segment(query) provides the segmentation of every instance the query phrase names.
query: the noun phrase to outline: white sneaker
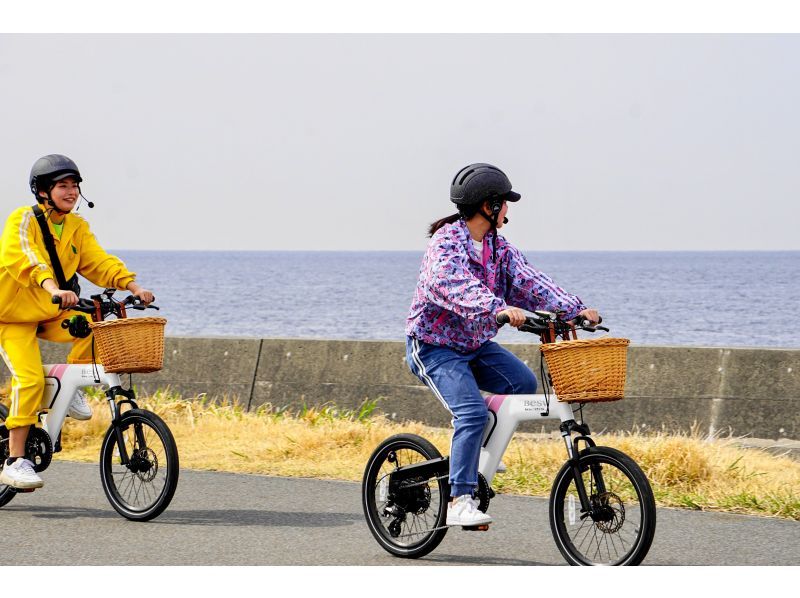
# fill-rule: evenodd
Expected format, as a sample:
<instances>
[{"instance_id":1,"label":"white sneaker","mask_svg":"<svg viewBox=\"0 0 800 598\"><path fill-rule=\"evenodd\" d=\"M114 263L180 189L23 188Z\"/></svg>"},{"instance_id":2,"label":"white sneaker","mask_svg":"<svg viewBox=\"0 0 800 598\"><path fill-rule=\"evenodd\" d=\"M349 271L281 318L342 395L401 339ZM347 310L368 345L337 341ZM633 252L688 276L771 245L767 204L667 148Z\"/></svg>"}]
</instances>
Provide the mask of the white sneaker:
<instances>
[{"instance_id":1,"label":"white sneaker","mask_svg":"<svg viewBox=\"0 0 800 598\"><path fill-rule=\"evenodd\" d=\"M23 458L19 458L11 465L4 464L2 472L0 472L0 484L4 484L19 489L33 489L43 487L44 482L33 469L33 464L28 460Z\"/></svg>"},{"instance_id":2,"label":"white sneaker","mask_svg":"<svg viewBox=\"0 0 800 598\"><path fill-rule=\"evenodd\" d=\"M68 415L72 418L78 420L89 420L92 416L92 411L86 399L85 393L80 389L78 389L73 398L68 410Z\"/></svg>"},{"instance_id":3,"label":"white sneaker","mask_svg":"<svg viewBox=\"0 0 800 598\"><path fill-rule=\"evenodd\" d=\"M473 526L486 525L492 522L492 518L488 515L478 510L478 501L467 495L463 495L454 499L448 506L447 512L446 525L451 526Z\"/></svg>"}]
</instances>

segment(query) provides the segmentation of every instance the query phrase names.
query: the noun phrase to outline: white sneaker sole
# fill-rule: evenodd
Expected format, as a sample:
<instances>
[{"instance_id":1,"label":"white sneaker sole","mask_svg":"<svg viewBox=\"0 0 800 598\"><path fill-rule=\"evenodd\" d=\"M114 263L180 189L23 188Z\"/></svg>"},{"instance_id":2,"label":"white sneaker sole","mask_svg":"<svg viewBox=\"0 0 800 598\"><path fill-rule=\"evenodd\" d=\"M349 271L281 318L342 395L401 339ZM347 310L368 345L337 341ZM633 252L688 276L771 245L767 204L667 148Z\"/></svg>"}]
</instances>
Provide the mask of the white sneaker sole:
<instances>
[{"instance_id":1,"label":"white sneaker sole","mask_svg":"<svg viewBox=\"0 0 800 598\"><path fill-rule=\"evenodd\" d=\"M93 413L88 413L88 415L84 413L74 412L70 410L67 415L73 419L84 421L91 419Z\"/></svg>"},{"instance_id":2,"label":"white sneaker sole","mask_svg":"<svg viewBox=\"0 0 800 598\"><path fill-rule=\"evenodd\" d=\"M44 484L43 480L36 482L28 482L17 480L5 475L5 471L0 474L0 484L4 484L17 489L33 489L42 488Z\"/></svg>"},{"instance_id":3,"label":"white sneaker sole","mask_svg":"<svg viewBox=\"0 0 800 598\"><path fill-rule=\"evenodd\" d=\"M491 524L493 520L490 516L486 515L486 516L474 519L464 520L459 519L455 517L448 517L446 521L446 526L479 526Z\"/></svg>"}]
</instances>

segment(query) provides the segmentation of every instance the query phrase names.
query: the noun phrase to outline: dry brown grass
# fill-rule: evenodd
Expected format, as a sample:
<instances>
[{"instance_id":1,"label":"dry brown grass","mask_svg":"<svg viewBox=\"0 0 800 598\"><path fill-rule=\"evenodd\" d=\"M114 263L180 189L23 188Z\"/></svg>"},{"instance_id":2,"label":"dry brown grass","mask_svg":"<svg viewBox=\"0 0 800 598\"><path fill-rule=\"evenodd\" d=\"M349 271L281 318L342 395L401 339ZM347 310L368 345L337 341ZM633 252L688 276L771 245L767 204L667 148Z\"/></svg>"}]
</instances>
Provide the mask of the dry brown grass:
<instances>
[{"instance_id":1,"label":"dry brown grass","mask_svg":"<svg viewBox=\"0 0 800 598\"><path fill-rule=\"evenodd\" d=\"M361 412L342 411L331 406L292 413L267 406L250 414L234 403L212 404L200 399L186 400L164 393L138 401L141 407L155 411L167 422L176 438L183 468L360 481L367 459L378 444L390 435L405 432L423 435L446 454L449 448L451 430L432 428L416 423L396 423L371 413L370 405ZM631 434L595 436L597 443L618 448L632 457L643 469L652 485L658 505L783 517L800 521L800 463L789 458L773 456L763 451L736 447L735 439L705 439L701 435ZM547 496L556 473L566 458L561 439L537 439L529 435L517 435L503 458L509 472L497 476L492 485L501 492ZM64 430L62 459L96 462L100 444L110 420L105 400L93 398L95 417L87 422L69 422Z\"/></svg>"}]
</instances>

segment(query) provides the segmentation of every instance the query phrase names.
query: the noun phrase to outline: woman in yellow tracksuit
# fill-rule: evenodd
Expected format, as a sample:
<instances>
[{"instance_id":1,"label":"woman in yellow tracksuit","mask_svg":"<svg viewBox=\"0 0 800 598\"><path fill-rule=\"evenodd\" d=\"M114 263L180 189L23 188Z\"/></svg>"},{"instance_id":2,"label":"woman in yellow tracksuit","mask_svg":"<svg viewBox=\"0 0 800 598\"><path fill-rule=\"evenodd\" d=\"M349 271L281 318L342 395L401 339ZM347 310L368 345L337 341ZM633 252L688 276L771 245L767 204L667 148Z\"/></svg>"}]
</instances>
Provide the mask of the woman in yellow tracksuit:
<instances>
[{"instance_id":1,"label":"woman in yellow tracksuit","mask_svg":"<svg viewBox=\"0 0 800 598\"><path fill-rule=\"evenodd\" d=\"M5 423L9 431L9 457L0 473L0 483L27 489L40 487L44 484L23 454L29 427L37 422L37 413L44 387L42 364L37 337L58 342L72 342L73 346L68 358L68 363L86 363L91 361L92 336L82 339L74 338L62 328L63 310L76 304L79 298L73 291L59 288L41 230L31 205L14 210L6 222L0 242L0 353L12 376L9 415ZM147 303L153 302L153 294L135 283L135 276L120 259L104 252L82 217L71 212L79 200L81 177L76 164L65 156L54 154L41 158L34 164L30 177L30 187L46 214L64 276L67 281L77 272L98 286L126 289ZM92 416L82 396L83 405L71 406L70 415L84 420ZM52 297L61 297L61 307L52 303Z\"/></svg>"}]
</instances>

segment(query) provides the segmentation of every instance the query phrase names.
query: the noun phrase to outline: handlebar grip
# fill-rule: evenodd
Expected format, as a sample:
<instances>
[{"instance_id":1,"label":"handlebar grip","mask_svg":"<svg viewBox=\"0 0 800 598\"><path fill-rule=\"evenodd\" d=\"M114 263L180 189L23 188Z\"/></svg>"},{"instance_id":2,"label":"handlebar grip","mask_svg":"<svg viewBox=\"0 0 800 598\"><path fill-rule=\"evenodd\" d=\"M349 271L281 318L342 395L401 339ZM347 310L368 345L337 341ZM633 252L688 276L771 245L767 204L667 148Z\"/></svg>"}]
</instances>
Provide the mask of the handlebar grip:
<instances>
[{"instance_id":1,"label":"handlebar grip","mask_svg":"<svg viewBox=\"0 0 800 598\"><path fill-rule=\"evenodd\" d=\"M589 321L585 316L579 315L577 315L574 321L576 325L583 325L584 323ZM599 319L597 323L592 326L596 326L596 324L600 324L603 320L602 316L598 315Z\"/></svg>"},{"instance_id":2,"label":"handlebar grip","mask_svg":"<svg viewBox=\"0 0 800 598\"><path fill-rule=\"evenodd\" d=\"M510 321L510 319L508 315L504 313L500 313L496 318L496 322L500 325L508 324Z\"/></svg>"},{"instance_id":3,"label":"handlebar grip","mask_svg":"<svg viewBox=\"0 0 800 598\"><path fill-rule=\"evenodd\" d=\"M147 305L139 298L133 295L130 295L123 300L122 304L131 306L134 309L143 309L147 308L160 309L152 304Z\"/></svg>"},{"instance_id":4,"label":"handlebar grip","mask_svg":"<svg viewBox=\"0 0 800 598\"><path fill-rule=\"evenodd\" d=\"M59 296L52 296L51 299L51 303L59 305L61 304L61 297Z\"/></svg>"}]
</instances>

